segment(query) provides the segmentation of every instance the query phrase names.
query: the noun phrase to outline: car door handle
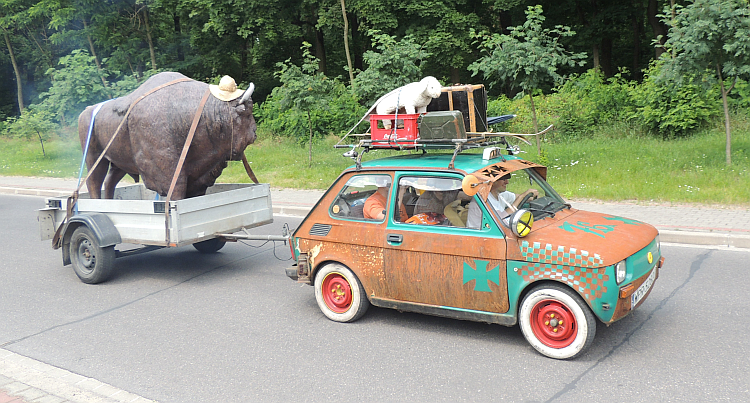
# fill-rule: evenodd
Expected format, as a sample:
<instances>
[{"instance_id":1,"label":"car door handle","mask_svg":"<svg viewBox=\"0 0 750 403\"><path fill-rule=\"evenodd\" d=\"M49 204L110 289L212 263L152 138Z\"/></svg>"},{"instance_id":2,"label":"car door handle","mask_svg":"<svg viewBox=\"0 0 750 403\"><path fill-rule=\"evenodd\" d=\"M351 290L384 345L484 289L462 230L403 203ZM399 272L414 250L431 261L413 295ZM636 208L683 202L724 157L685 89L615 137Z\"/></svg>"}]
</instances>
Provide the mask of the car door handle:
<instances>
[{"instance_id":1,"label":"car door handle","mask_svg":"<svg viewBox=\"0 0 750 403\"><path fill-rule=\"evenodd\" d=\"M399 234L388 234L387 237L387 242L391 244L401 244L403 240L403 236Z\"/></svg>"}]
</instances>

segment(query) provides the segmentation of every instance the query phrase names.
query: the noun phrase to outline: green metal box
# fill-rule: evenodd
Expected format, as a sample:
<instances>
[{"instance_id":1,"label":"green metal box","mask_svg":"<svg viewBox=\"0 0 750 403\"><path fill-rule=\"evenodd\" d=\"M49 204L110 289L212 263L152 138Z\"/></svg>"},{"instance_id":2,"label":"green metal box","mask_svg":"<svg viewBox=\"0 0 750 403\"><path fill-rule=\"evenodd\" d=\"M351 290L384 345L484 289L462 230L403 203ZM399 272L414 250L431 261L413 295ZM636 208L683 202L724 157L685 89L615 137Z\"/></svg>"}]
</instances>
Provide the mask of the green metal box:
<instances>
[{"instance_id":1,"label":"green metal box","mask_svg":"<svg viewBox=\"0 0 750 403\"><path fill-rule=\"evenodd\" d=\"M441 111L429 112L423 115L418 119L419 135L421 140L443 140L466 139L467 136L461 111L451 110L453 111Z\"/></svg>"}]
</instances>

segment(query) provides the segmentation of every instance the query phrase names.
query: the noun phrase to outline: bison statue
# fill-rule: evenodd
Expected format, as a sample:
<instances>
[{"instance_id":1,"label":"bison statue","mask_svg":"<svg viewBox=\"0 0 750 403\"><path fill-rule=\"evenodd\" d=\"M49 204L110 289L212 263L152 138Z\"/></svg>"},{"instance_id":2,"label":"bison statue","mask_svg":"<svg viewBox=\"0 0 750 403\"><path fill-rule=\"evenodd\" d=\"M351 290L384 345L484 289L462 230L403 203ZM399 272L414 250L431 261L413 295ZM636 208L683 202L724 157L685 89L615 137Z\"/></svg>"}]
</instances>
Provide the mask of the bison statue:
<instances>
[{"instance_id":1,"label":"bison statue","mask_svg":"<svg viewBox=\"0 0 750 403\"><path fill-rule=\"evenodd\" d=\"M102 103L91 126L92 117L98 105L89 106L79 116L79 136L83 149L89 143L85 159L89 172L86 183L91 198L101 198L104 184L104 198L113 198L116 185L127 173L136 178L140 177L147 188L165 196L168 192L196 113L202 100L209 88L208 84L190 79L179 73L165 72L154 75L129 95ZM213 185L230 160L241 160L248 145L256 140L256 123L253 116L252 85L245 91L238 90L233 79L226 75L218 86L210 86L211 94L205 102L182 168L170 199L175 200L204 195L207 188ZM114 135L114 140L99 163L94 166Z\"/></svg>"}]
</instances>

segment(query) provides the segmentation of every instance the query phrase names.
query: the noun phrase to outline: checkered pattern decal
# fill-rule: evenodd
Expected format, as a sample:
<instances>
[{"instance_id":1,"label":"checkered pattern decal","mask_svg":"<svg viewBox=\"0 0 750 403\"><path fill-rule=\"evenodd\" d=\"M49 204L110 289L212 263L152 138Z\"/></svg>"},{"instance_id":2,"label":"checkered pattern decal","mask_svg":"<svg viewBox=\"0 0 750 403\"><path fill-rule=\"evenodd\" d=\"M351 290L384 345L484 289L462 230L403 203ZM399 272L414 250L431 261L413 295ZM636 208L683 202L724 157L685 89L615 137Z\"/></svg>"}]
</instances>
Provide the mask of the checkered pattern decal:
<instances>
[{"instance_id":1,"label":"checkered pattern decal","mask_svg":"<svg viewBox=\"0 0 750 403\"><path fill-rule=\"evenodd\" d=\"M590 301L600 297L608 290L604 283L609 280L609 276L604 273L604 269L584 269L559 265L532 263L523 265L518 269L518 274L522 276L525 281L530 282L546 279L556 280L567 284L577 291L585 298Z\"/></svg>"},{"instance_id":2,"label":"checkered pattern decal","mask_svg":"<svg viewBox=\"0 0 750 403\"><path fill-rule=\"evenodd\" d=\"M607 288L604 284L610 278L604 271L602 258L597 254L590 255L589 251L579 251L574 248L567 249L562 246L555 247L547 243L543 248L538 241L530 245L528 241L523 241L521 251L526 261L531 263L522 265L518 270L518 274L527 282L532 282L544 279L556 280L567 284L579 292L585 298L590 301L600 297L607 292Z\"/></svg>"},{"instance_id":3,"label":"checkered pattern decal","mask_svg":"<svg viewBox=\"0 0 750 403\"><path fill-rule=\"evenodd\" d=\"M570 266L574 266L586 268L597 268L603 266L603 259L597 254L590 256L589 252L583 250L579 251L574 248L570 248L566 251L565 246L559 246L555 249L552 244L546 244L543 248L539 242L535 242L530 246L528 241L524 240L521 248L521 252L526 261Z\"/></svg>"}]
</instances>

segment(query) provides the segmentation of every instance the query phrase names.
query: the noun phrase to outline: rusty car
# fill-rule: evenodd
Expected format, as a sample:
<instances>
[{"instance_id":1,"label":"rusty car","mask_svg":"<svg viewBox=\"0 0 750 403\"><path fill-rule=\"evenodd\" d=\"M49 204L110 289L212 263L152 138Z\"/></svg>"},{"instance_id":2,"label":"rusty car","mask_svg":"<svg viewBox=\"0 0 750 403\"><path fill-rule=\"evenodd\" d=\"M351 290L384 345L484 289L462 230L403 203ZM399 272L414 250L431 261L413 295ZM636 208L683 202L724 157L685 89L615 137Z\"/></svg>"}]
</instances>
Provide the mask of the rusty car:
<instances>
[{"instance_id":1,"label":"rusty car","mask_svg":"<svg viewBox=\"0 0 750 403\"><path fill-rule=\"evenodd\" d=\"M486 151L482 153L432 153L399 155L358 163L343 172L329 188L291 236L295 264L287 270L287 277L314 287L315 299L324 315L335 322L353 322L362 316L370 305L437 316L512 326L519 324L525 339L541 354L558 359L576 358L594 342L598 322L608 325L625 317L646 300L663 265L658 230L649 224L627 218L578 210L570 205L546 181L547 167L514 156ZM489 200L493 185L500 180L519 199L498 211ZM368 214L368 201L380 191L383 211Z\"/></svg>"}]
</instances>

